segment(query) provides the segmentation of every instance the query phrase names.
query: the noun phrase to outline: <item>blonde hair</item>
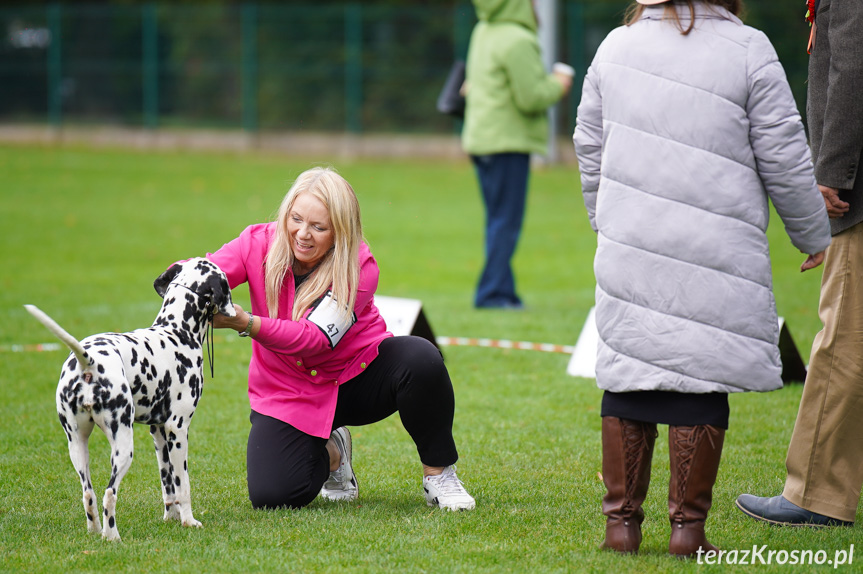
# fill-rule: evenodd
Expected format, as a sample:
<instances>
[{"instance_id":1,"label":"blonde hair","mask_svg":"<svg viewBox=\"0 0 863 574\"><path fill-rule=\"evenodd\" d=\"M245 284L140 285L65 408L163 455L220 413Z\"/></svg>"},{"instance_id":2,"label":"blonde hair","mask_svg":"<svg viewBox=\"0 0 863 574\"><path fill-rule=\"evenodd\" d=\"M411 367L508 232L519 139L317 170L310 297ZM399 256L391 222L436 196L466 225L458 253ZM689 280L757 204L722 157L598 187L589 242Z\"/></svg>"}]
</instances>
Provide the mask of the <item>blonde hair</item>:
<instances>
[{"instance_id":1,"label":"blonde hair","mask_svg":"<svg viewBox=\"0 0 863 574\"><path fill-rule=\"evenodd\" d=\"M292 315L292 320L299 320L313 303L330 289L346 317L352 313L355 305L359 279L358 253L360 244L363 240L359 204L354 191L348 182L332 169L325 167L315 167L300 174L285 196L278 211L275 236L266 256L265 269L266 298L269 317L278 317L278 300L288 271L295 261L287 226L292 207L299 194L307 193L321 201L326 207L330 216L334 245L298 289L295 297Z\"/></svg>"}]
</instances>

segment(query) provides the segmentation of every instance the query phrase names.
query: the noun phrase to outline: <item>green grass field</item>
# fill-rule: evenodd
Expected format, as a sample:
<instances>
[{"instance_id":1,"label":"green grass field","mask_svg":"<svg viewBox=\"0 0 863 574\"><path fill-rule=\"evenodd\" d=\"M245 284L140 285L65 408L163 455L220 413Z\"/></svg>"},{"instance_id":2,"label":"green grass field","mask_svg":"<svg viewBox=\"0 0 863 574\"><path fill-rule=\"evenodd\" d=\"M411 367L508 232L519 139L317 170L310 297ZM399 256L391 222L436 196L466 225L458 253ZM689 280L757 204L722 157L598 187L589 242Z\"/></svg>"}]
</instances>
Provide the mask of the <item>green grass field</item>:
<instances>
[{"instance_id":1,"label":"green grass field","mask_svg":"<svg viewBox=\"0 0 863 574\"><path fill-rule=\"evenodd\" d=\"M246 497L245 444L249 426L245 379L250 345L232 333L217 332L214 380L209 377L191 429L189 460L194 514L205 526L198 530L163 522L157 466L148 429L136 427L136 459L120 488L117 515L122 543L109 543L86 533L80 490L55 411L54 392L65 352L12 351L13 346L55 342L51 335L22 309L25 303L37 304L79 339L96 332L130 330L150 325L161 304L151 283L171 262L217 249L249 223L269 220L294 176L311 165L332 164L354 185L362 205L365 233L382 269L379 294L419 299L436 336L480 337L574 345L593 300L592 262L595 239L586 219L574 166L534 170L527 219L516 262L519 286L528 308L524 312L478 311L471 307L473 288L482 260L482 208L469 162L402 161L349 162L254 155L167 153L32 147L0 147L0 227L2 267L0 314L0 571L11 572L492 572L724 571L724 567L682 562L667 556L667 447L664 428L658 438L641 555L627 558L599 551L604 522L601 512L599 392L592 381L566 375L567 354L457 346L443 348L457 394L455 433L460 452L459 475L478 502L475 512L447 513L426 507L420 489L421 468L412 444L397 417L353 430L355 466L362 490L356 503L314 503L303 510L253 511ZM745 518L733 505L738 493L779 494L784 480L784 457L803 386L793 385L775 393L732 395L731 423L707 529L710 540L724 549L824 550L830 559L859 540L859 529L823 530L770 528ZM789 243L776 216L770 228L777 303L805 360L820 324L816 314L820 272L798 273L803 258ZM109 471L107 442L98 431L90 441L95 491L104 491ZM809 567L757 565L758 569L804 572ZM238 288L234 299L245 306L249 294Z\"/></svg>"}]
</instances>

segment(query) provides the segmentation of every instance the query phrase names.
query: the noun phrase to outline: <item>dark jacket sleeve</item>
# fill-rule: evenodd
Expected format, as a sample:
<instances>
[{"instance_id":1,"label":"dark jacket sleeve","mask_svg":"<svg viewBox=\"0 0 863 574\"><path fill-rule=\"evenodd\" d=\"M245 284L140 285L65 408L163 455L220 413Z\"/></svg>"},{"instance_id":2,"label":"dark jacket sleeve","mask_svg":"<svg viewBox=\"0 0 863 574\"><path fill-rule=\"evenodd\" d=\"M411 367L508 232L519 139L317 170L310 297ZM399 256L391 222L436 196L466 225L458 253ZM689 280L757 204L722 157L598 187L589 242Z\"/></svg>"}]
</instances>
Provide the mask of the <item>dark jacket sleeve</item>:
<instances>
[{"instance_id":1,"label":"dark jacket sleeve","mask_svg":"<svg viewBox=\"0 0 863 574\"><path fill-rule=\"evenodd\" d=\"M863 2L843 0L838 1L822 0L816 20L816 37L810 69L812 85L810 93L811 103L810 110L817 115L821 114L822 125L818 139L818 149L814 150L816 179L819 184L845 190L855 189L854 198L859 200L863 186L857 184L863 145L863 50Z\"/></svg>"}]
</instances>

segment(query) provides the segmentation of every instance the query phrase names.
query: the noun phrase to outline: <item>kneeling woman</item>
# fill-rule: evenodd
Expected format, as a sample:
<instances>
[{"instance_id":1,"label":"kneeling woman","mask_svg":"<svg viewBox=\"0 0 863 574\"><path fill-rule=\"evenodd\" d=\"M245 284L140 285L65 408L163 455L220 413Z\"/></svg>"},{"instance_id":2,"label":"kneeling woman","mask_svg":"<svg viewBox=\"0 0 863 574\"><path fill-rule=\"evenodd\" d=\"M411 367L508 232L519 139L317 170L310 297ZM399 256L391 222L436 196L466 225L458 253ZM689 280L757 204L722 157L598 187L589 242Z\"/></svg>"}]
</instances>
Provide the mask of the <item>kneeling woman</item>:
<instances>
[{"instance_id":1,"label":"kneeling woman","mask_svg":"<svg viewBox=\"0 0 863 574\"><path fill-rule=\"evenodd\" d=\"M249 385L252 425L248 441L247 471L250 500L255 508L304 507L319 494L330 500L352 500L358 496L358 484L351 465L351 435L346 427L375 423L397 412L416 445L424 469L423 488L427 503L452 510L472 509L475 503L456 476L454 465L458 457L452 433L454 398L452 384L438 348L420 337L393 337L373 301L380 271L363 237L358 200L349 183L331 169L315 167L301 174L283 199L276 222L252 225L208 258L226 272L231 288L248 282L252 312L237 307L236 317L214 316L215 328L231 328L252 339Z\"/></svg>"}]
</instances>

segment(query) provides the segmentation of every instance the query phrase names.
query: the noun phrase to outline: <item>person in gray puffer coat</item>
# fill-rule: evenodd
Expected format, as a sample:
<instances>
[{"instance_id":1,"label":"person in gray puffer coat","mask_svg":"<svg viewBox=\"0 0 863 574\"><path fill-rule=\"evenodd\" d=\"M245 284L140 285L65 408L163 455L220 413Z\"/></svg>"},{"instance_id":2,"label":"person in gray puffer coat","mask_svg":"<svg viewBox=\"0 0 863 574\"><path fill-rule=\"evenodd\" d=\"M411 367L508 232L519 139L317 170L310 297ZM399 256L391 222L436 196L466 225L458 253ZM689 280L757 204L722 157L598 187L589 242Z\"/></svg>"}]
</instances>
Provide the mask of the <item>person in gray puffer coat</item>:
<instances>
[{"instance_id":1,"label":"person in gray puffer coat","mask_svg":"<svg viewBox=\"0 0 863 574\"><path fill-rule=\"evenodd\" d=\"M802 271L819 265L830 242L829 219L815 180L803 126L782 67L766 35L740 22L741 0L638 0L627 14L626 25L612 31L599 48L585 79L574 136L586 209L598 238L594 267L596 278L596 321L599 337L595 379L603 393L602 410L603 477L607 490L602 507L607 518L604 548L636 553L641 541L642 504L647 493L657 423L668 424L671 471L669 490L670 553L681 557L716 548L707 541L704 532L728 421L728 392L770 391L782 387L778 340L779 332L766 231L772 201L794 246L807 255Z\"/></svg>"}]
</instances>

